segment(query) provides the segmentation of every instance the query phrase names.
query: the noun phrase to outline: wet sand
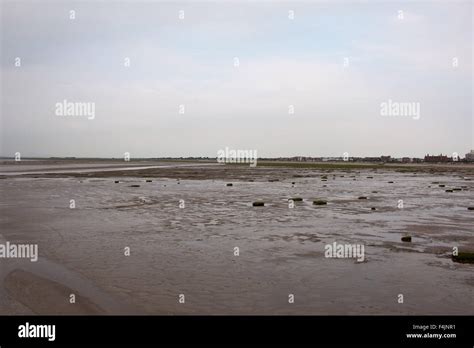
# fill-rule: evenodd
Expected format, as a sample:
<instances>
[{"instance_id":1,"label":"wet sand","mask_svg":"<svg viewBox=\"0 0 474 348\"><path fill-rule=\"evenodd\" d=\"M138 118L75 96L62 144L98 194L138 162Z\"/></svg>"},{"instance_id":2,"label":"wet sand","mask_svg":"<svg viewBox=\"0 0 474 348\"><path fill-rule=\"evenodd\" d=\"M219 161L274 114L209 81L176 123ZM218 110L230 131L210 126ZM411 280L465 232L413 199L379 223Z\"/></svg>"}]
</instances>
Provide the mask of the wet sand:
<instances>
[{"instance_id":1,"label":"wet sand","mask_svg":"<svg viewBox=\"0 0 474 348\"><path fill-rule=\"evenodd\" d=\"M69 288L61 284L38 276L32 273L17 269L8 274L4 281L5 288L12 299L21 303L31 310L34 313L65 314L103 314L104 311L88 299L79 295L75 295L75 290ZM71 296L75 297L71 301Z\"/></svg>"},{"instance_id":2,"label":"wet sand","mask_svg":"<svg viewBox=\"0 0 474 348\"><path fill-rule=\"evenodd\" d=\"M35 174L17 175L10 162L0 165L0 234L3 241L38 244L40 260L36 263L20 259L0 259L0 313L5 314L35 313L40 314L430 314L472 314L474 310L474 265L455 263L451 258L452 246L458 246L462 250L474 250L474 212L466 209L473 205L474 171L471 166L386 168L359 167L337 169L257 166L211 165L149 162L153 168L123 170L104 164L70 163L66 173L63 164L36 163L34 168L21 164L22 171L34 170ZM324 257L324 246L335 241L342 243L359 243L365 245L365 261L359 264L353 259L329 259ZM290 197L304 198L292 210L287 206ZM327 206L313 206L312 199L328 200ZM266 201L265 207L252 207L251 203L258 200ZM69 304L69 293L77 294L76 304ZM412 235L412 243L401 242L401 236ZM289 293L296 295L294 304L287 303ZM185 304L178 303L179 294L185 294ZM397 303L398 294L404 294L404 304ZM402 210L396 206L401 198L405 202ZM124 256L124 247L130 247L130 256ZM234 247L240 247L240 256L234 256ZM70 209L70 199L75 199L76 208ZM114 170L97 171L97 166ZM184 200L185 208L179 208L180 200Z\"/></svg>"}]
</instances>

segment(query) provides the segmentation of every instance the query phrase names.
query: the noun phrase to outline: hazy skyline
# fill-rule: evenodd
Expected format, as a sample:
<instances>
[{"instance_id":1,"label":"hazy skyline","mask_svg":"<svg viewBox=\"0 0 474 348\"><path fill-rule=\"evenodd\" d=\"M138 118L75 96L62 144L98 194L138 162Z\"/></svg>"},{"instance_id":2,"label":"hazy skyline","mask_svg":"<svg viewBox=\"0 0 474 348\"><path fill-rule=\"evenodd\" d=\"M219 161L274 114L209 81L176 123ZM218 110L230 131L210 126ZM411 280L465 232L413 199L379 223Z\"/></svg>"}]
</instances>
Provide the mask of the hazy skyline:
<instances>
[{"instance_id":1,"label":"hazy skyline","mask_svg":"<svg viewBox=\"0 0 474 348\"><path fill-rule=\"evenodd\" d=\"M1 33L2 113L0 120L0 156L12 156L18 151L24 156L120 157L127 151L134 157L216 156L218 149L257 149L259 157L314 156L376 156L388 154L398 157L457 152L462 156L474 147L472 71L473 48L472 25L473 6L471 2L271 2L65 2L2 1ZM64 101L95 103L94 119L81 116L56 116L55 105ZM418 102L420 117L381 116L381 102ZM21 66L15 66L17 56L21 59ZM185 106L184 114L179 113L180 104ZM70 19L72 9L76 18ZM295 114L289 114L290 105Z\"/></svg>"}]
</instances>

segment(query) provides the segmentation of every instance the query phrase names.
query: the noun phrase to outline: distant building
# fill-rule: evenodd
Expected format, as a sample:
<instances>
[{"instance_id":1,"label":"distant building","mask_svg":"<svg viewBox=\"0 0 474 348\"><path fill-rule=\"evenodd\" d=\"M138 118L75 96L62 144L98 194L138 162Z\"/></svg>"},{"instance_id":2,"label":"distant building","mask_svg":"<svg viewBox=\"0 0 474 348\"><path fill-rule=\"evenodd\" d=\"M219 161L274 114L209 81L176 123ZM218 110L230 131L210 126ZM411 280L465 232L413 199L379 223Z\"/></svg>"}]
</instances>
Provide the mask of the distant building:
<instances>
[{"instance_id":1,"label":"distant building","mask_svg":"<svg viewBox=\"0 0 474 348\"><path fill-rule=\"evenodd\" d=\"M380 162L381 160L381 158L379 157L363 157L365 158L361 158L358 160L365 162Z\"/></svg>"},{"instance_id":2,"label":"distant building","mask_svg":"<svg viewBox=\"0 0 474 348\"><path fill-rule=\"evenodd\" d=\"M469 154L468 152L465 156L465 161L470 162L474 162L474 150L471 150Z\"/></svg>"},{"instance_id":3,"label":"distant building","mask_svg":"<svg viewBox=\"0 0 474 348\"><path fill-rule=\"evenodd\" d=\"M402 163L409 163L413 162L411 160L411 158L407 157L403 157L402 159Z\"/></svg>"},{"instance_id":4,"label":"distant building","mask_svg":"<svg viewBox=\"0 0 474 348\"><path fill-rule=\"evenodd\" d=\"M436 156L432 156L428 154L424 158L424 162L433 163L445 162L449 162L453 159L447 157L447 155L443 155L441 154Z\"/></svg>"},{"instance_id":5,"label":"distant building","mask_svg":"<svg viewBox=\"0 0 474 348\"><path fill-rule=\"evenodd\" d=\"M390 162L391 160L391 156L381 156L380 158L382 162Z\"/></svg>"}]
</instances>

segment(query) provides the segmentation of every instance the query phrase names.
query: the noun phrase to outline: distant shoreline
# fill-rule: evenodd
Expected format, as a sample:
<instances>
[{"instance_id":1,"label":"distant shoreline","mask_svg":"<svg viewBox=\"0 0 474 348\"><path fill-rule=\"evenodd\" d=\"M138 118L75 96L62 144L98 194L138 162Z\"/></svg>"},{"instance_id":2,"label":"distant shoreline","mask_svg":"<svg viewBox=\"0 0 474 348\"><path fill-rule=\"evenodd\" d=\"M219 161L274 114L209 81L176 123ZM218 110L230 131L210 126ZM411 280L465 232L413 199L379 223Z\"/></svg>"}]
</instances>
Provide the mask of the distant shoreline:
<instances>
[{"instance_id":1,"label":"distant shoreline","mask_svg":"<svg viewBox=\"0 0 474 348\"><path fill-rule=\"evenodd\" d=\"M474 169L474 162L469 162L409 163L387 162L343 161L284 161L269 159L257 159L257 167L274 167L320 169L405 169L409 170L440 169ZM56 164L61 165L70 164L93 165L104 164L96 169L102 168L106 169L114 167L126 166L130 167L137 166L153 166L157 164L170 163L214 163L218 164L216 159L205 159L155 158L133 159L127 162L122 159L110 158L106 159L94 158L26 158L17 162L12 158L8 159L4 158L0 160L0 166L5 165L18 165L22 166L39 165L52 165ZM248 163L226 163L225 166L248 166ZM78 169L86 169L87 167L76 168Z\"/></svg>"}]
</instances>

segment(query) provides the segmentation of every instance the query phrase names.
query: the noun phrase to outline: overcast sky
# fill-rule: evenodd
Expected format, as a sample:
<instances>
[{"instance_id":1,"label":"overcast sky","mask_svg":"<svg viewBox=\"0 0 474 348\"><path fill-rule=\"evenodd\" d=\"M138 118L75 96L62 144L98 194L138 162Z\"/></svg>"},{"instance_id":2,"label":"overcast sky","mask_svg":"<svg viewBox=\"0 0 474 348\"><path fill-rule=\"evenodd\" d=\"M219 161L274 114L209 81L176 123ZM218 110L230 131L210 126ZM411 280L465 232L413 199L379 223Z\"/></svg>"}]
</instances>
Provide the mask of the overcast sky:
<instances>
[{"instance_id":1,"label":"overcast sky","mask_svg":"<svg viewBox=\"0 0 474 348\"><path fill-rule=\"evenodd\" d=\"M216 156L219 149L254 149L262 157L294 156L341 156L346 151L351 156L422 156L428 153L464 154L474 147L472 70L473 54L473 3L454 1L273 2L265 1L237 2L204 2L58 1L54 2L2 1L1 36L1 130L0 155L11 156L18 151L24 156L120 157L127 151L134 157L188 156ZM95 103L95 118L56 115L56 103L64 101ZM414 102L420 105L420 117L381 116L381 102ZM17 56L21 59L21 66L15 66ZM179 113L179 105L184 105L184 114ZM130 58L130 66L125 66L125 58ZM75 19L71 19L71 10L75 11ZM295 113L288 113L291 104ZM179 18L182 9L185 18Z\"/></svg>"}]
</instances>

